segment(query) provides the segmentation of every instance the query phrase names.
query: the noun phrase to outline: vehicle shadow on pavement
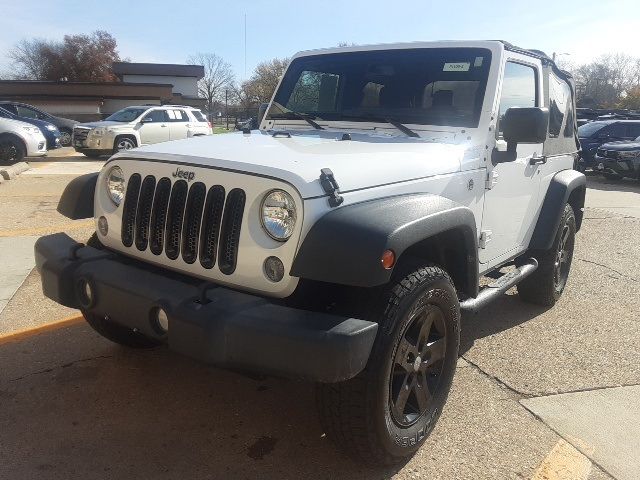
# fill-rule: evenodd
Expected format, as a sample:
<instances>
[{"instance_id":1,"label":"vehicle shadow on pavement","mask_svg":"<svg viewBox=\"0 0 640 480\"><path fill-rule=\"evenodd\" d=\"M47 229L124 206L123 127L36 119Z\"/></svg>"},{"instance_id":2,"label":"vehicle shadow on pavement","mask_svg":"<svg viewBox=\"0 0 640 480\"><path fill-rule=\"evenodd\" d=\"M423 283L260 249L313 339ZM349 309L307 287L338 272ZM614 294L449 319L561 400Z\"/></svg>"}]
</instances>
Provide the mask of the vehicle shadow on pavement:
<instances>
[{"instance_id":1,"label":"vehicle shadow on pavement","mask_svg":"<svg viewBox=\"0 0 640 480\"><path fill-rule=\"evenodd\" d=\"M587 184L588 188L603 191L627 192L636 193L640 193L640 181L627 178L615 180L612 180L601 177L591 176L587 176Z\"/></svg>"},{"instance_id":2,"label":"vehicle shadow on pavement","mask_svg":"<svg viewBox=\"0 0 640 480\"><path fill-rule=\"evenodd\" d=\"M226 478L389 478L401 468L383 469L362 466L341 455L323 434L317 419L312 384L235 373L206 366L161 348L133 351L118 347L102 339L83 323L73 325L0 345L0 478Z\"/></svg>"},{"instance_id":3,"label":"vehicle shadow on pavement","mask_svg":"<svg viewBox=\"0 0 640 480\"><path fill-rule=\"evenodd\" d=\"M461 321L460 348L459 355L463 355L470 350L476 340L487 337L518 326L544 313L550 308L535 305L522 301L517 294L517 293L503 295L478 313L474 314L463 314Z\"/></svg>"}]
</instances>

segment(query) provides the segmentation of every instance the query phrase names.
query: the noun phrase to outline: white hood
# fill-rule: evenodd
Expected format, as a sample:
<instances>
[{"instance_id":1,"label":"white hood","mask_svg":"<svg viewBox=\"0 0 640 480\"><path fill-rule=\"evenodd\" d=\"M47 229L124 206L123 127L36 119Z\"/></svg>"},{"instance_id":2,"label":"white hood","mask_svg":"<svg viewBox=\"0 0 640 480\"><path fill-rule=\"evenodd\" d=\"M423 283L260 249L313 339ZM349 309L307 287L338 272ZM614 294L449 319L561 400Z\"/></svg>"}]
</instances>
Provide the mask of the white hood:
<instances>
[{"instance_id":1,"label":"white hood","mask_svg":"<svg viewBox=\"0 0 640 480\"><path fill-rule=\"evenodd\" d=\"M352 140L339 141L342 133L328 131L292 132L291 138L280 136L274 137L266 132L255 131L250 134L227 134L199 137L150 145L119 154L112 158L144 158L224 168L280 178L296 187L303 198L325 195L319 181L321 168L330 168L343 192L459 171L465 146L433 143L418 139L377 134L350 133Z\"/></svg>"}]
</instances>

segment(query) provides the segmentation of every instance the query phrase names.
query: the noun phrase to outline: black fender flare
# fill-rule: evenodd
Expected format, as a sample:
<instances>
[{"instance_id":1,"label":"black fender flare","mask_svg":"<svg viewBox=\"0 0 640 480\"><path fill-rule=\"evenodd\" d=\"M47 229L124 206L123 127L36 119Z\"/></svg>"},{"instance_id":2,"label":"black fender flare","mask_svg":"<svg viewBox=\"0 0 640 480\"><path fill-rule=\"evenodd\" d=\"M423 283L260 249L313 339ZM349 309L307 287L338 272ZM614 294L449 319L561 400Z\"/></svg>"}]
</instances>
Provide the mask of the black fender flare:
<instances>
[{"instance_id":1,"label":"black fender flare","mask_svg":"<svg viewBox=\"0 0 640 480\"><path fill-rule=\"evenodd\" d=\"M462 282L472 297L478 286L478 262L476 224L473 212L468 208L443 197L431 194L409 194L371 200L348 205L332 210L320 218L311 228L304 239L291 267L291 275L306 279L359 287L372 287L388 283L393 271L384 269L381 264L381 256L386 249L392 250L398 260L407 249L435 235L453 230L459 231L465 246L465 277Z\"/></svg>"},{"instance_id":2,"label":"black fender flare","mask_svg":"<svg viewBox=\"0 0 640 480\"><path fill-rule=\"evenodd\" d=\"M564 170L555 174L550 183L529 245L530 250L546 250L550 249L563 214L565 203L571 204L576 217L576 227L579 231L582 222L586 188L586 175L575 170Z\"/></svg>"},{"instance_id":3,"label":"black fender flare","mask_svg":"<svg viewBox=\"0 0 640 480\"><path fill-rule=\"evenodd\" d=\"M57 211L63 215L71 219L78 219L93 218L94 214L94 197L98 173L91 173L89 174L81 175L70 182L65 189L58 203Z\"/></svg>"}]
</instances>

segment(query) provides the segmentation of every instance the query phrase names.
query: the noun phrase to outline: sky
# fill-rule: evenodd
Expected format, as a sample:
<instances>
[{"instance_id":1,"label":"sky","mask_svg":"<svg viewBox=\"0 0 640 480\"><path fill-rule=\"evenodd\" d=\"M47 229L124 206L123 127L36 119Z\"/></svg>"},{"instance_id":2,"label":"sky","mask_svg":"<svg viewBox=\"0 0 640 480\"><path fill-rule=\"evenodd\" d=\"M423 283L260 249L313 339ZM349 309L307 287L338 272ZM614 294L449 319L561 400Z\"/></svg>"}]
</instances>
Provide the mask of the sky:
<instances>
[{"instance_id":1,"label":"sky","mask_svg":"<svg viewBox=\"0 0 640 480\"><path fill-rule=\"evenodd\" d=\"M119 0L96 1L40 0L0 0L0 10L5 18L0 33L0 72L11 72L7 53L16 42L23 38L61 39L66 34L88 33L100 29L110 32L117 39L120 55L135 62L184 63L189 55L199 52L214 52L233 65L238 81L247 78L258 63L276 57L288 57L301 50L336 46L341 42L364 44L438 40L501 39L522 47L564 54L563 58L579 65L606 53L622 52L640 58L640 42L636 39L640 28L640 0L592 0L484 1L374 0L251 0L226 2ZM245 14L247 39L245 58Z\"/></svg>"}]
</instances>

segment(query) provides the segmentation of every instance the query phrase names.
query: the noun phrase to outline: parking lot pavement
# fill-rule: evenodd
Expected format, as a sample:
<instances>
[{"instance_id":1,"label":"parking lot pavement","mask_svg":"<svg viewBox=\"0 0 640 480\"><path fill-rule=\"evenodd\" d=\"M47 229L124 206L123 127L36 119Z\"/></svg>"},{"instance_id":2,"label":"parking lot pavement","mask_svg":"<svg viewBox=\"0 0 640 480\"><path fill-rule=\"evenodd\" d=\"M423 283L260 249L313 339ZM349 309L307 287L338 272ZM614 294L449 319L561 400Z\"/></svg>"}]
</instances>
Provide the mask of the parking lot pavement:
<instances>
[{"instance_id":1,"label":"parking lot pavement","mask_svg":"<svg viewBox=\"0 0 640 480\"><path fill-rule=\"evenodd\" d=\"M77 313L42 298L37 271L31 273L0 315L0 335L66 318L64 322L0 339L0 478L302 478L333 478L580 479L637 478L640 474L630 460L620 469L620 453L640 459L636 411L622 407L622 402L636 402L640 375L640 326L636 317L639 305L640 228L640 185L625 182L619 185L590 176L585 219L577 241L570 282L560 302L549 311L522 303L513 290L478 315L466 316L462 321L461 358L450 397L441 419L424 448L406 465L392 469L363 468L340 455L323 435L315 415L312 385L271 378L242 375L201 365L161 348L145 351L126 351L102 339L80 320L68 319ZM87 237L93 226L55 217L54 200L71 176L22 177L0 187L1 201L7 186L26 201L14 200L24 214L11 217L12 227L0 223L0 235L11 236L11 231L44 233L57 225L79 239ZM24 193L32 188L44 195L45 210L39 214L37 195Z\"/></svg>"}]
</instances>

